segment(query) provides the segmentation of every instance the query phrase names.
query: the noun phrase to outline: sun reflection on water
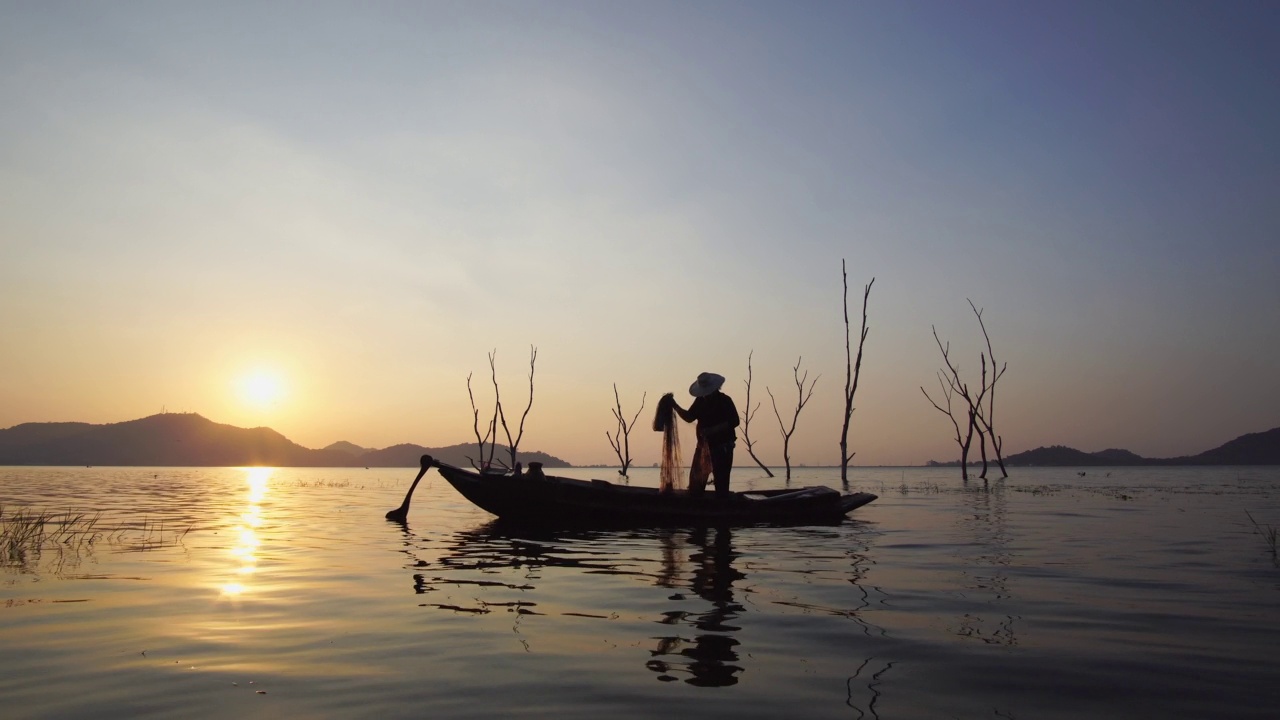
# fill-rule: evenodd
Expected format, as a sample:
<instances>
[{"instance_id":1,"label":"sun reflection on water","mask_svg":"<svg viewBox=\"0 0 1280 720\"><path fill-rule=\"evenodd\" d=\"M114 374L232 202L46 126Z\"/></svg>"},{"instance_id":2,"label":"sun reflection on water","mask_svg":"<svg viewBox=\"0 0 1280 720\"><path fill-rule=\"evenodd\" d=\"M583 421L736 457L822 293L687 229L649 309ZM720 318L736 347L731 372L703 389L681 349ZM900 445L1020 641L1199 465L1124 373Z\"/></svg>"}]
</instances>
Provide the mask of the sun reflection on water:
<instances>
[{"instance_id":1,"label":"sun reflection on water","mask_svg":"<svg viewBox=\"0 0 1280 720\"><path fill-rule=\"evenodd\" d=\"M262 525L261 504L265 497L274 468L264 467L246 468L247 500L247 508L240 516L240 524L232 531L237 533L236 544L231 548L230 553L237 563L234 572L242 578L238 581L226 582L220 586L221 596L229 598L239 598L250 589L247 584L248 576L253 575L257 567L257 552L260 542L256 529Z\"/></svg>"}]
</instances>

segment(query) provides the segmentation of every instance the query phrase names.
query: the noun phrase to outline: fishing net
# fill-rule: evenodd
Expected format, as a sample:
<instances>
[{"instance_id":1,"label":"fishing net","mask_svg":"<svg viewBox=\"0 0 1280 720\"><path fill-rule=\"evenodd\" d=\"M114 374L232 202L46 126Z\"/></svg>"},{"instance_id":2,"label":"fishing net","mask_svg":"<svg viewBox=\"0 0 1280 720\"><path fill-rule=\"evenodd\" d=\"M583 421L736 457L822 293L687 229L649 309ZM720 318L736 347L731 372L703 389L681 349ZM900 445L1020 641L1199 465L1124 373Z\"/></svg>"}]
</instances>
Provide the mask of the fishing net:
<instances>
[{"instance_id":1,"label":"fishing net","mask_svg":"<svg viewBox=\"0 0 1280 720\"><path fill-rule=\"evenodd\" d=\"M653 423L653 430L663 433L660 470L660 491L671 492L683 488L683 480L681 470L681 456L674 398L668 393L659 401Z\"/></svg>"},{"instance_id":2,"label":"fishing net","mask_svg":"<svg viewBox=\"0 0 1280 720\"><path fill-rule=\"evenodd\" d=\"M704 491L708 480L712 473L712 465L709 447L705 442L699 442L695 450L694 458L690 466L689 487L690 493L699 494Z\"/></svg>"}]
</instances>

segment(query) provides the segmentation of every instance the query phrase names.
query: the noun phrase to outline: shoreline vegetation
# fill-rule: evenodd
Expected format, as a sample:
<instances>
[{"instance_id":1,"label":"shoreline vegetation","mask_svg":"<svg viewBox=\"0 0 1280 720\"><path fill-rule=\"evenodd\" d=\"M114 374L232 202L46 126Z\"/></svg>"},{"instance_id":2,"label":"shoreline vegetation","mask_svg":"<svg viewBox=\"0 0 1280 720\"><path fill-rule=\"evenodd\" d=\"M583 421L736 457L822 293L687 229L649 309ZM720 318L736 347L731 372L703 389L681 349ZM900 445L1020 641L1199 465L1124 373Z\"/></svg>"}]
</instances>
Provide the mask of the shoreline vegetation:
<instances>
[{"instance_id":1,"label":"shoreline vegetation","mask_svg":"<svg viewBox=\"0 0 1280 720\"><path fill-rule=\"evenodd\" d=\"M28 571L50 558L55 571L69 564L76 565L82 554L89 552L97 545L107 546L118 552L139 552L180 545L193 526L180 527L166 526L163 519L153 521L144 517L140 522L109 524L102 522L102 512L87 513L68 510L59 512L33 510L27 507L19 507L15 510L0 505L0 562L6 570Z\"/></svg>"},{"instance_id":2,"label":"shoreline vegetation","mask_svg":"<svg viewBox=\"0 0 1280 720\"><path fill-rule=\"evenodd\" d=\"M163 413L136 420L102 425L76 422L48 423L27 423L0 430L0 466L181 466L204 467L264 465L283 467L416 467L423 453L462 467L477 450L474 443L431 448L408 443L370 450L341 440L321 449L304 448L266 426L248 429L216 423L194 413ZM1090 453L1063 446L1042 447L1005 457L1006 466L1019 467L1173 466L1178 465L1280 465L1280 427L1263 432L1247 434L1200 454L1170 458L1145 458L1126 450L1111 449ZM597 464L578 466L544 452L519 451L520 463L541 462L546 468L607 468L615 466ZM960 461L929 461L922 465L901 467L956 467ZM796 467L840 467L802 464Z\"/></svg>"}]
</instances>

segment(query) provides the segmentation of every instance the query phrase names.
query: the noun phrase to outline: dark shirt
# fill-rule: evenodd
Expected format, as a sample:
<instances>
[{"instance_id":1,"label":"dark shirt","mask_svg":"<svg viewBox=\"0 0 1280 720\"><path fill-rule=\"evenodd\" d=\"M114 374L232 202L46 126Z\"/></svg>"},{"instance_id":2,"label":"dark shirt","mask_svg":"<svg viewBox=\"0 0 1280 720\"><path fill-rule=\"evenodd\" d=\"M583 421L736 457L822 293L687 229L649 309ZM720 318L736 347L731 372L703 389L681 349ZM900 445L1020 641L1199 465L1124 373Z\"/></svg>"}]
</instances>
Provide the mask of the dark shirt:
<instances>
[{"instance_id":1,"label":"dark shirt","mask_svg":"<svg viewBox=\"0 0 1280 720\"><path fill-rule=\"evenodd\" d=\"M735 428L739 425L740 419L735 404L729 396L718 391L709 395L695 398L688 411L697 422L697 430L699 437L705 437L706 441L712 445L718 445L736 442ZM711 434L704 433L707 428L726 422L729 424Z\"/></svg>"}]
</instances>

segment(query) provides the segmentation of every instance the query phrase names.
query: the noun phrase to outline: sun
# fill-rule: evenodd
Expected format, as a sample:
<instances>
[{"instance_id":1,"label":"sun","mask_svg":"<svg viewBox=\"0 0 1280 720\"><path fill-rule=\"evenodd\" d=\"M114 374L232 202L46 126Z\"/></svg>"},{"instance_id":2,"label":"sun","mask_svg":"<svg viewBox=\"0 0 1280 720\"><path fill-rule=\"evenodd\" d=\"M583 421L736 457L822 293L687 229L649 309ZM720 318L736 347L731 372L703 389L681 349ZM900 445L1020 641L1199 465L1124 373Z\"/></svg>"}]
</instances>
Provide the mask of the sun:
<instances>
[{"instance_id":1,"label":"sun","mask_svg":"<svg viewBox=\"0 0 1280 720\"><path fill-rule=\"evenodd\" d=\"M277 405L283 398L285 394L285 387L282 379L278 374L269 370L259 369L243 376L238 382L238 389L241 400L252 407L259 409L268 409Z\"/></svg>"}]
</instances>

